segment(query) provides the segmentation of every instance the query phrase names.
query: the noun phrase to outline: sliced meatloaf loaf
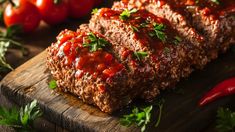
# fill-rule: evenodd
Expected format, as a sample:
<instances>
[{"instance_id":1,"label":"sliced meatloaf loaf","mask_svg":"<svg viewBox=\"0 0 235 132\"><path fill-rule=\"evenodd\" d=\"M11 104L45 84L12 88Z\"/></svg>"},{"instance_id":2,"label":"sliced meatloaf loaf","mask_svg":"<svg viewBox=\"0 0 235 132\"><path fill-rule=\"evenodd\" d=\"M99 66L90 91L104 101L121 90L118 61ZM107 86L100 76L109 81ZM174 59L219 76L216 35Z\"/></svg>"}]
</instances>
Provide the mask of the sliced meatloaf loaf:
<instances>
[{"instance_id":1,"label":"sliced meatloaf loaf","mask_svg":"<svg viewBox=\"0 0 235 132\"><path fill-rule=\"evenodd\" d=\"M192 71L190 66L194 56L198 54L192 45L181 37L177 31L172 28L168 20L158 17L144 10L125 10L124 12L110 9L108 8L102 8L94 15L92 17L90 21L89 28L104 35L107 39L108 37L112 43L115 42L119 48L124 47L135 52L140 54L144 53L148 54L140 59L138 60L145 64L150 64L154 69L155 73L155 77L153 83L152 81L154 87L150 87L144 91L142 97L146 99L152 99L157 95L151 95L160 89L164 89L167 87L173 86L181 77L185 77L189 75ZM119 54L125 54L121 49ZM124 15L127 13L130 15Z\"/></svg>"},{"instance_id":2,"label":"sliced meatloaf loaf","mask_svg":"<svg viewBox=\"0 0 235 132\"><path fill-rule=\"evenodd\" d=\"M104 46L108 46L108 41L105 41L100 35L90 32L85 32L81 30L75 32L67 30L63 30L57 38L57 42L52 44L47 50L48 50L47 64L53 76L57 81L58 86L62 88L62 90L67 91L79 96L81 99L87 103L97 105L101 110L105 112L109 112L119 108L124 101L119 98L115 95L110 95L117 90L124 92L128 88L127 84L125 80L128 80L128 74L126 69L112 53L100 48L100 44L98 47L95 47L96 39Z\"/></svg>"},{"instance_id":3,"label":"sliced meatloaf loaf","mask_svg":"<svg viewBox=\"0 0 235 132\"><path fill-rule=\"evenodd\" d=\"M136 8L145 9L154 14L165 18L169 20L180 33L187 39L191 40L191 42L198 46L199 43L199 48L202 48L201 53L201 61L195 63L197 67L201 68L207 63L213 59L217 58L218 54L218 51L223 51L223 52L227 50L230 44L234 42L234 27L234 19L235 5L234 7L235 2L230 0L225 0L219 3L209 0L197 0L199 1L191 0L122 0L122 2L116 2L113 7L115 9L130 8ZM203 38L204 41L199 41L198 37L199 38ZM205 37L199 37L203 35Z\"/></svg>"},{"instance_id":4,"label":"sliced meatloaf loaf","mask_svg":"<svg viewBox=\"0 0 235 132\"><path fill-rule=\"evenodd\" d=\"M151 71L152 68L146 64L140 63L132 50L126 49L124 53L119 55L117 48L101 35L88 29L86 25L82 25L80 29L76 32L65 30L60 33L57 38L57 42L52 44L48 49L47 64L53 76L57 81L58 87L60 87L63 91L72 93L80 97L84 102L98 106L102 111L110 113L130 103L135 98L140 95L146 87L150 86L154 76L154 71ZM155 97L159 91L154 91L157 93L152 93ZM121 50L120 45L119 48Z\"/></svg>"}]
</instances>

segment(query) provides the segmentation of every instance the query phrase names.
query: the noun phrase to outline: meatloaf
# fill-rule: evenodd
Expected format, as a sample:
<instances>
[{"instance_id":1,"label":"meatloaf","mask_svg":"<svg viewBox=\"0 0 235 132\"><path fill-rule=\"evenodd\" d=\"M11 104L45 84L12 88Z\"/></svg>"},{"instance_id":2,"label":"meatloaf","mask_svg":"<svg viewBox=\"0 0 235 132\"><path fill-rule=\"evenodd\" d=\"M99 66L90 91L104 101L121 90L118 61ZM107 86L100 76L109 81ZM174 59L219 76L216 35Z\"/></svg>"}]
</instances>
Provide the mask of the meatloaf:
<instances>
[{"instance_id":1,"label":"meatloaf","mask_svg":"<svg viewBox=\"0 0 235 132\"><path fill-rule=\"evenodd\" d=\"M57 38L57 42L53 43L48 49L47 61L47 65L57 82L59 88L66 92L69 92L77 96L87 103L92 104L98 107L103 111L109 113L122 108L136 98L142 98L149 101L153 100L161 91L167 88L172 87L182 78L188 77L195 67L201 68L212 59L216 58L219 51L226 51L229 46L234 42L234 29L235 25L234 14L234 3L222 5L225 8L218 7L212 3L214 5L204 6L208 3L199 0L197 4L193 3L189 0L187 2L166 0L162 1L153 0L123 0L123 2L119 2L114 5L112 9L106 8L99 9L92 17L89 24L84 24L76 31L65 30L60 33Z\"/></svg>"},{"instance_id":2,"label":"meatloaf","mask_svg":"<svg viewBox=\"0 0 235 132\"><path fill-rule=\"evenodd\" d=\"M201 52L199 57L195 63L195 67L202 68L209 62L213 59L217 58L218 52L220 51L224 52L228 49L229 45L234 42L234 31L234 17L235 12L234 5L234 1L229 0L225 0L222 2L218 3L208 0L197 0L199 1L191 0L122 0L122 2L116 2L113 7L114 9L133 8L145 9L154 14L161 17L168 19L174 26L185 38L189 40L199 48Z\"/></svg>"},{"instance_id":3,"label":"meatloaf","mask_svg":"<svg viewBox=\"0 0 235 132\"><path fill-rule=\"evenodd\" d=\"M90 21L89 28L104 35L105 37L110 39L111 42L116 42L117 44L118 49L122 49L123 46L135 52L145 52L149 55L141 60L144 64L150 64L153 68L155 72L155 75L153 83L153 87L149 87L141 96L145 99L152 99L157 95L151 93L155 93L160 89L164 89L168 87L174 86L175 83L179 81L181 77L186 77L192 72L191 63L194 58L193 58L197 53L192 44L186 40L175 30L172 27L168 20L158 17L144 10L139 10L131 14L130 17L125 20L121 18L122 11L113 10L108 8L102 8L92 17ZM119 51L122 52L122 50Z\"/></svg>"},{"instance_id":4,"label":"meatloaf","mask_svg":"<svg viewBox=\"0 0 235 132\"><path fill-rule=\"evenodd\" d=\"M104 38L101 34L95 32L88 29L86 25L82 25L80 29L76 32L68 30L65 30L60 33L57 38L57 42L52 44L47 50L48 52L47 61L47 65L51 72L53 76L57 81L58 87L64 91L69 92L78 96L85 102L89 104L93 104L99 107L102 111L110 113L128 104L135 98L142 93L145 88L152 84L151 81L154 77L153 72L148 64L143 64L138 61L134 55L133 57L134 52L130 50L126 51L125 58L120 58L121 56L114 50L113 45L109 40Z\"/></svg>"}]
</instances>

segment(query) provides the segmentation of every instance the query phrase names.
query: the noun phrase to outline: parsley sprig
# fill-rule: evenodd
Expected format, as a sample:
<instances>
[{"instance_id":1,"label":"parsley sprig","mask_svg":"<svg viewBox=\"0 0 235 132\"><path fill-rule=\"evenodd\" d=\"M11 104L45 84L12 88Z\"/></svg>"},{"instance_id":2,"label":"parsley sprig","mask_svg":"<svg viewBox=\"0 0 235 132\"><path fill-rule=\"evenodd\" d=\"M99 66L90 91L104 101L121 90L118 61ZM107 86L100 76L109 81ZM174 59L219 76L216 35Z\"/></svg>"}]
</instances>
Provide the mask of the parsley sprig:
<instances>
[{"instance_id":1,"label":"parsley sprig","mask_svg":"<svg viewBox=\"0 0 235 132\"><path fill-rule=\"evenodd\" d=\"M95 14L98 13L99 9L98 8L94 8L94 10L93 8L91 14Z\"/></svg>"},{"instance_id":2,"label":"parsley sprig","mask_svg":"<svg viewBox=\"0 0 235 132\"><path fill-rule=\"evenodd\" d=\"M148 106L148 107L141 109L140 109L136 107L132 110L132 113L128 115L124 115L123 118L120 119L120 123L125 126L129 126L133 124L136 124L137 126L141 126L141 132L144 132L146 128L146 126L150 121L152 108L153 108L152 106Z\"/></svg>"},{"instance_id":3,"label":"parsley sprig","mask_svg":"<svg viewBox=\"0 0 235 132\"><path fill-rule=\"evenodd\" d=\"M14 40L18 39L14 37L16 36L15 35L21 31L21 27L17 25L13 25L15 26L12 26L8 28L7 28L6 32L1 32L0 30L0 73L10 70L14 70L13 69L10 64L7 63L6 60L5 56L7 51L8 51L8 49L13 47L16 48L20 49L22 51L23 55L27 54L27 51L25 47L23 47L23 45L19 42Z\"/></svg>"},{"instance_id":4,"label":"parsley sprig","mask_svg":"<svg viewBox=\"0 0 235 132\"><path fill-rule=\"evenodd\" d=\"M138 52L134 52L134 56L140 61L144 58L148 56L148 53L146 52L140 51Z\"/></svg>"},{"instance_id":5,"label":"parsley sprig","mask_svg":"<svg viewBox=\"0 0 235 132\"><path fill-rule=\"evenodd\" d=\"M132 14L137 12L138 10L134 8L135 9L127 10L129 9L125 9L120 15L119 18L122 20L127 20L131 15Z\"/></svg>"},{"instance_id":6,"label":"parsley sprig","mask_svg":"<svg viewBox=\"0 0 235 132\"><path fill-rule=\"evenodd\" d=\"M88 43L84 43L83 46L84 47L90 47L90 51L93 52L94 52L103 48L104 48L109 45L109 42L102 38L96 37L94 33L90 32L88 35L88 37L87 37L89 41Z\"/></svg>"},{"instance_id":7,"label":"parsley sprig","mask_svg":"<svg viewBox=\"0 0 235 132\"><path fill-rule=\"evenodd\" d=\"M51 80L48 85L49 88L53 90L57 88L57 85L56 80Z\"/></svg>"},{"instance_id":8,"label":"parsley sprig","mask_svg":"<svg viewBox=\"0 0 235 132\"><path fill-rule=\"evenodd\" d=\"M182 38L178 37L180 36L175 36L173 42L176 46L177 45L181 42L182 42Z\"/></svg>"},{"instance_id":9,"label":"parsley sprig","mask_svg":"<svg viewBox=\"0 0 235 132\"><path fill-rule=\"evenodd\" d=\"M217 122L216 129L220 132L229 132L229 131L233 132L235 129L235 112L233 112L227 108L219 108L217 112L217 117L216 124Z\"/></svg>"},{"instance_id":10,"label":"parsley sprig","mask_svg":"<svg viewBox=\"0 0 235 132\"><path fill-rule=\"evenodd\" d=\"M140 109L136 107L134 107L134 108L130 114L128 115L124 115L120 120L121 125L129 127L130 126L133 124L137 125L137 126L141 127L141 132L143 132L145 131L148 124L149 122L150 124L152 112L153 107L152 105L144 108L140 108ZM163 105L165 101L164 99L160 99L159 101L154 104L155 106L156 104L159 109L159 113L156 124L155 123L155 127L158 127L160 123L162 115Z\"/></svg>"},{"instance_id":11,"label":"parsley sprig","mask_svg":"<svg viewBox=\"0 0 235 132\"><path fill-rule=\"evenodd\" d=\"M12 127L18 130L28 130L32 129L32 127L34 120L35 120L41 116L42 116L42 112L41 111L37 105L37 101L35 100L25 106L24 109L22 106L19 111L15 108L9 109L3 108L5 107L0 107L0 125L3 125Z\"/></svg>"},{"instance_id":12,"label":"parsley sprig","mask_svg":"<svg viewBox=\"0 0 235 132\"><path fill-rule=\"evenodd\" d=\"M158 38L162 41L165 42L167 37L164 31L166 28L166 26L162 24L154 23L153 26L153 32L151 32L150 31L149 36L154 37L156 36Z\"/></svg>"}]
</instances>

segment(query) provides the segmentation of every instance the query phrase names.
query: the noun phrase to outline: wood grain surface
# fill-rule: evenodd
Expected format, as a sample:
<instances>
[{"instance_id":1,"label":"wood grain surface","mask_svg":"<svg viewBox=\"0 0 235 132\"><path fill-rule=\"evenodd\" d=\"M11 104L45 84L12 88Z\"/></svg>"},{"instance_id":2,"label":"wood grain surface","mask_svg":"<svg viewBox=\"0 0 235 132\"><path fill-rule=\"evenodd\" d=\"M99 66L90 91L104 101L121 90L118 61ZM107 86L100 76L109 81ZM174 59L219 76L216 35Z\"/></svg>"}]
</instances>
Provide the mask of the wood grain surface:
<instances>
[{"instance_id":1,"label":"wood grain surface","mask_svg":"<svg viewBox=\"0 0 235 132\"><path fill-rule=\"evenodd\" d=\"M20 105L26 104L34 99L37 99L44 113L44 117L50 121L68 130L73 131L139 131L139 128L132 126L127 128L119 124L119 119L123 114L127 114L135 106L142 107L154 104L154 102L149 104L141 100L137 100L126 108L111 115L105 114L95 107L85 104L76 97L69 94L51 90L48 87L48 82L51 78L50 74L45 64L46 58L46 52L44 51L9 74L1 81L1 91L3 95ZM209 64L204 70L196 71L188 78L181 81L175 88L180 89L185 93L181 94L172 91L162 92L161 96L167 101L164 104L162 120L158 128L153 127L158 115L158 110L156 106L154 106L152 118L153 119L149 125L147 131L156 131L156 130L173 132L180 131L178 132L187 131L201 131L206 130L209 125L214 121L216 113L215 113L218 107L226 106L231 108L235 108L235 97L233 96L227 97L210 104L206 107L200 108L197 105L198 101L204 93L214 86L214 85L223 80L230 77L235 76L235 54L230 51L227 53L222 55L216 60Z\"/></svg>"}]
</instances>

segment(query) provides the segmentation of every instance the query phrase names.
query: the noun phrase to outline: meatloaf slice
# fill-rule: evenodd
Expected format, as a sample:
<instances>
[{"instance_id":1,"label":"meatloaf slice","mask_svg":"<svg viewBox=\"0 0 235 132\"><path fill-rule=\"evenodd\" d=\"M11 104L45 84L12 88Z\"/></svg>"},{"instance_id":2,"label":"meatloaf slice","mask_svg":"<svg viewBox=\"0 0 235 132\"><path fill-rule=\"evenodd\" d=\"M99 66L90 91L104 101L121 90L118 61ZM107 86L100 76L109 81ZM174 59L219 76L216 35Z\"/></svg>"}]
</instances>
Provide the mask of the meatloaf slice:
<instances>
[{"instance_id":1,"label":"meatloaf slice","mask_svg":"<svg viewBox=\"0 0 235 132\"><path fill-rule=\"evenodd\" d=\"M169 20L173 25L184 37L197 45L199 44L199 48L202 48L200 55L202 61L196 62L196 67L202 68L204 65L213 59L217 58L218 54L218 51L223 51L223 52L227 50L230 44L234 42L234 29L235 21L233 16L235 11L234 7L234 2L230 0L225 0L219 4L209 0L198 0L197 2L194 0L133 0L124 0L121 2L116 2L112 8L118 9L127 8L131 9L132 8L136 8L145 9L154 14L165 18ZM199 41L201 37L205 41ZM203 37L199 36L205 36Z\"/></svg>"},{"instance_id":2,"label":"meatloaf slice","mask_svg":"<svg viewBox=\"0 0 235 132\"><path fill-rule=\"evenodd\" d=\"M57 81L58 86L64 91L67 91L74 94L78 96L85 102L91 104L97 105L102 111L107 112L111 112L115 110L119 109L124 105L129 103L129 99L123 96L127 93L129 86L128 82L129 74L124 66L112 53L107 50L109 47L102 48L109 42L105 40L102 35L96 33L88 32L84 32L83 30L79 30L76 32L65 30L59 34L57 38L57 42L52 44L47 50L48 51L47 62L48 68L50 69L53 76ZM104 46L96 45L99 47L95 47L96 42Z\"/></svg>"},{"instance_id":3,"label":"meatloaf slice","mask_svg":"<svg viewBox=\"0 0 235 132\"><path fill-rule=\"evenodd\" d=\"M100 34L88 29L87 25L83 25L76 32L65 30L60 33L57 38L57 42L52 44L48 49L47 64L53 76L57 81L58 86L65 92L69 92L80 97L84 102L98 106L102 111L110 113L130 103L135 98L141 94L146 87L152 86L152 82L154 77L154 70L148 64L144 64L138 61L133 51L119 46L119 49L107 39L106 39ZM154 97L159 93L156 89L155 93L151 93ZM121 50L124 54L118 54Z\"/></svg>"},{"instance_id":4,"label":"meatloaf slice","mask_svg":"<svg viewBox=\"0 0 235 132\"><path fill-rule=\"evenodd\" d=\"M102 8L94 15L92 17L89 24L89 28L104 35L105 37L110 39L113 44L118 44L113 47L124 47L133 51L136 53L145 53L148 55L139 59L143 64L150 64L154 69L155 73L155 77L153 83L154 87L150 87L143 92L142 97L146 99L152 99L157 95L150 95L157 90L172 86L182 77L188 76L191 71L191 63L193 59L194 55L197 55L197 50L193 50L194 48L190 43L180 38L183 37L179 35L176 30L173 29L170 24L167 20L156 16L144 10L140 10L136 11L135 10L129 11L126 10L125 12L132 12L127 18L122 11L113 10L108 8ZM118 54L124 54L123 52ZM119 51L122 52L122 50Z\"/></svg>"},{"instance_id":5,"label":"meatloaf slice","mask_svg":"<svg viewBox=\"0 0 235 132\"><path fill-rule=\"evenodd\" d=\"M206 36L207 47L205 47L209 50L213 49L217 51L217 52L220 51L224 52L229 48L230 44L234 42L235 34L232 32L235 32L235 17L234 19L235 11L235 1L229 0L217 1L219 2L208 0L200 0L196 3L195 1L191 0L187 3L185 3L185 0L180 0L182 1L177 3L177 4L186 10L191 13L192 19L192 24L202 35ZM209 54L212 58L217 58L217 55Z\"/></svg>"}]
</instances>

